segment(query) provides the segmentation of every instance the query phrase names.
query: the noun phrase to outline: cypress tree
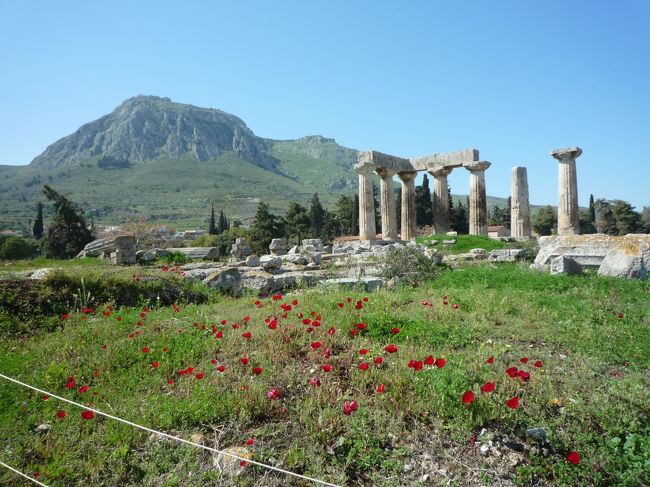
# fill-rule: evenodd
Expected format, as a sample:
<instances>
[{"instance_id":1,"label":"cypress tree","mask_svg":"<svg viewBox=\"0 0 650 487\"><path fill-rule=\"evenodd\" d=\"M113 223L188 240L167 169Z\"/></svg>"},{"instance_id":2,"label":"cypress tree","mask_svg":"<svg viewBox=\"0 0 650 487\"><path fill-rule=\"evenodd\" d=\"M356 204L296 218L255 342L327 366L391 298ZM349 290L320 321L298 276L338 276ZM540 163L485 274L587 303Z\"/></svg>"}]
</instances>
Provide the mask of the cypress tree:
<instances>
[{"instance_id":1,"label":"cypress tree","mask_svg":"<svg viewBox=\"0 0 650 487\"><path fill-rule=\"evenodd\" d=\"M589 205L589 217L592 224L595 224L596 220L596 215L595 204L593 194L590 194Z\"/></svg>"},{"instance_id":2,"label":"cypress tree","mask_svg":"<svg viewBox=\"0 0 650 487\"><path fill-rule=\"evenodd\" d=\"M358 194L354 194L354 202L352 210L353 210L352 217L352 235L359 235L359 199Z\"/></svg>"},{"instance_id":3,"label":"cypress tree","mask_svg":"<svg viewBox=\"0 0 650 487\"><path fill-rule=\"evenodd\" d=\"M53 220L48 229L47 235L43 240L43 249L46 256L56 258L71 258L78 254L83 248L88 243L93 239L91 230L88 228L82 208L47 185L45 185L43 191L48 200L53 202L54 210Z\"/></svg>"},{"instance_id":4,"label":"cypress tree","mask_svg":"<svg viewBox=\"0 0 650 487\"><path fill-rule=\"evenodd\" d=\"M319 200L318 193L314 193L311 203L310 210L310 217L312 229L313 233L316 238L322 238L322 233L323 225L325 217L325 212Z\"/></svg>"},{"instance_id":5,"label":"cypress tree","mask_svg":"<svg viewBox=\"0 0 650 487\"><path fill-rule=\"evenodd\" d=\"M44 230L43 217L43 206L41 202L38 202L37 207L37 214L36 219L33 225L32 233L35 239L38 240L42 238Z\"/></svg>"},{"instance_id":6,"label":"cypress tree","mask_svg":"<svg viewBox=\"0 0 650 487\"><path fill-rule=\"evenodd\" d=\"M215 217L214 206L212 203L211 208L211 214L209 227L208 232L211 235L217 235L217 228L215 222Z\"/></svg>"}]
</instances>

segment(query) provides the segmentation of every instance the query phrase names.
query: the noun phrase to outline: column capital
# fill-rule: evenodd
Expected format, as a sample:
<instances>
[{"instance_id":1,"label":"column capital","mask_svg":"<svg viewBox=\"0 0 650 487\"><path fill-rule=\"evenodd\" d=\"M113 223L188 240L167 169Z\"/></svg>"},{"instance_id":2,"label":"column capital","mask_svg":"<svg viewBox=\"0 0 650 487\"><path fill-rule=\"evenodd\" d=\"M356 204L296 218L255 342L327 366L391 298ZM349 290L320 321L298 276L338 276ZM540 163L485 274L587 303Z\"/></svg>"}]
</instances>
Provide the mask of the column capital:
<instances>
[{"instance_id":1,"label":"column capital","mask_svg":"<svg viewBox=\"0 0 650 487\"><path fill-rule=\"evenodd\" d=\"M416 177L418 172L414 171L401 171L397 173L400 179L405 183L406 183L413 181Z\"/></svg>"},{"instance_id":2,"label":"column capital","mask_svg":"<svg viewBox=\"0 0 650 487\"><path fill-rule=\"evenodd\" d=\"M396 171L389 168L383 167L377 167L376 166L375 171L382 179L391 178L396 174Z\"/></svg>"},{"instance_id":3,"label":"column capital","mask_svg":"<svg viewBox=\"0 0 650 487\"><path fill-rule=\"evenodd\" d=\"M472 173L481 172L485 171L487 169L491 166L491 163L487 161L474 161L476 162L472 162L464 164L465 168Z\"/></svg>"},{"instance_id":4,"label":"column capital","mask_svg":"<svg viewBox=\"0 0 650 487\"><path fill-rule=\"evenodd\" d=\"M582 154L582 149L578 147L572 147L568 148L555 149L550 152L551 156L561 162L565 161L574 160Z\"/></svg>"},{"instance_id":5,"label":"column capital","mask_svg":"<svg viewBox=\"0 0 650 487\"><path fill-rule=\"evenodd\" d=\"M356 164L355 163L354 168L357 173L361 175L368 176L372 174L372 173L375 169L375 165L363 162L360 163Z\"/></svg>"},{"instance_id":6,"label":"column capital","mask_svg":"<svg viewBox=\"0 0 650 487\"><path fill-rule=\"evenodd\" d=\"M432 167L427 169L428 173L435 178L444 177L448 176L452 171L454 167L442 166L440 167Z\"/></svg>"}]
</instances>

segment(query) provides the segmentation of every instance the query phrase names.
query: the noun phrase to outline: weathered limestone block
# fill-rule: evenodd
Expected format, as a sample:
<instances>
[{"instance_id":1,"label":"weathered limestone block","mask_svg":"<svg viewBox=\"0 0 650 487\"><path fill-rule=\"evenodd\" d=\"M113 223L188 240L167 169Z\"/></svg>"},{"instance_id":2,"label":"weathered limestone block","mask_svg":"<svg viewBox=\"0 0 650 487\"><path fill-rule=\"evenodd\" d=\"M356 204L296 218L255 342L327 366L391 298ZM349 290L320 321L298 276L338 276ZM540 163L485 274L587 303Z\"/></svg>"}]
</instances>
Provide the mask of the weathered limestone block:
<instances>
[{"instance_id":1,"label":"weathered limestone block","mask_svg":"<svg viewBox=\"0 0 650 487\"><path fill-rule=\"evenodd\" d=\"M41 280L45 279L57 269L51 268L41 268L32 272L29 276L30 279L35 280Z\"/></svg>"},{"instance_id":2,"label":"weathered limestone block","mask_svg":"<svg viewBox=\"0 0 650 487\"><path fill-rule=\"evenodd\" d=\"M305 256L301 254L288 254L284 256L283 255L282 260L283 262L287 262L298 265L306 265L308 262L308 258Z\"/></svg>"},{"instance_id":3,"label":"weathered limestone block","mask_svg":"<svg viewBox=\"0 0 650 487\"><path fill-rule=\"evenodd\" d=\"M128 235L119 236L94 240L86 245L78 257L97 257L104 258L109 257L117 264L134 264L137 262L135 244L136 246L136 236Z\"/></svg>"},{"instance_id":4,"label":"weathered limestone block","mask_svg":"<svg viewBox=\"0 0 650 487\"><path fill-rule=\"evenodd\" d=\"M226 294L231 294L235 296L239 296L241 292L241 275L238 268L234 267L225 267L218 270L203 280L203 283Z\"/></svg>"},{"instance_id":5,"label":"weathered limestone block","mask_svg":"<svg viewBox=\"0 0 650 487\"><path fill-rule=\"evenodd\" d=\"M155 260L156 260L156 255L153 251L149 250L140 250L136 252L136 259L141 262L151 262Z\"/></svg>"},{"instance_id":6,"label":"weathered limestone block","mask_svg":"<svg viewBox=\"0 0 650 487\"><path fill-rule=\"evenodd\" d=\"M341 287L349 289L353 289L361 287L367 291L373 291L379 289L385 285L385 278L365 276L360 278L344 278L328 279L321 282L325 286L330 286Z\"/></svg>"},{"instance_id":7,"label":"weathered limestone block","mask_svg":"<svg viewBox=\"0 0 650 487\"><path fill-rule=\"evenodd\" d=\"M218 258L218 251L217 247L180 247L178 248L167 248L166 250L171 253L177 252L183 254L186 258L191 259L206 259L206 260Z\"/></svg>"},{"instance_id":8,"label":"weathered limestone block","mask_svg":"<svg viewBox=\"0 0 650 487\"><path fill-rule=\"evenodd\" d=\"M545 237L540 237L538 241L540 248L533 267L539 269L548 269L552 259L559 256L566 256L572 258L584 267L591 268L600 268L607 257L607 263L598 274L605 275L613 275L643 279L647 276L647 271L650 267L650 234L629 234L625 236L610 236L602 234L593 234L589 235L572 235Z\"/></svg>"},{"instance_id":9,"label":"weathered limestone block","mask_svg":"<svg viewBox=\"0 0 650 487\"><path fill-rule=\"evenodd\" d=\"M650 267L650 252L646 252L647 257L644 260L644 255L629 255L617 252L610 252L605 257L601 265L598 270L598 274L602 276L618 277L622 278L646 280L648 277L648 270Z\"/></svg>"},{"instance_id":10,"label":"weathered limestone block","mask_svg":"<svg viewBox=\"0 0 650 487\"><path fill-rule=\"evenodd\" d=\"M188 279L195 281L204 281L208 277L217 272L224 266L222 265L216 266L201 268L196 268L185 270L183 270L184 276L187 280Z\"/></svg>"},{"instance_id":11,"label":"weathered limestone block","mask_svg":"<svg viewBox=\"0 0 650 487\"><path fill-rule=\"evenodd\" d=\"M260 257L260 265L264 270L269 271L274 271L280 268L282 264L282 260L278 257L270 255L265 255Z\"/></svg>"},{"instance_id":12,"label":"weathered limestone block","mask_svg":"<svg viewBox=\"0 0 650 487\"><path fill-rule=\"evenodd\" d=\"M273 238L269 246L269 250L271 254L277 256L286 254L288 249L288 243L286 238Z\"/></svg>"},{"instance_id":13,"label":"weathered limestone block","mask_svg":"<svg viewBox=\"0 0 650 487\"><path fill-rule=\"evenodd\" d=\"M261 295L273 293L275 288L274 276L266 272L260 271L249 271L242 274L241 284L243 289L247 289Z\"/></svg>"},{"instance_id":14,"label":"weathered limestone block","mask_svg":"<svg viewBox=\"0 0 650 487\"><path fill-rule=\"evenodd\" d=\"M524 249L498 249L490 251L486 259L490 262L514 262L521 261L525 259L526 253Z\"/></svg>"},{"instance_id":15,"label":"weathered limestone block","mask_svg":"<svg viewBox=\"0 0 650 487\"><path fill-rule=\"evenodd\" d=\"M552 259L550 265L550 273L553 275L563 274L570 275L579 275L583 273L583 269L582 265L572 258L565 256L559 256Z\"/></svg>"},{"instance_id":16,"label":"weathered limestone block","mask_svg":"<svg viewBox=\"0 0 650 487\"><path fill-rule=\"evenodd\" d=\"M230 254L237 260L243 260L247 257L253 253L252 250L244 238L237 238L234 244L232 244Z\"/></svg>"},{"instance_id":17,"label":"weathered limestone block","mask_svg":"<svg viewBox=\"0 0 650 487\"><path fill-rule=\"evenodd\" d=\"M254 255L249 255L246 259L246 265L249 267L255 267L260 266L260 260L258 256L253 254Z\"/></svg>"},{"instance_id":18,"label":"weathered limestone block","mask_svg":"<svg viewBox=\"0 0 650 487\"><path fill-rule=\"evenodd\" d=\"M314 239L303 239L301 243L301 249L304 251L314 251L312 250L321 251L323 248L323 243L322 239L316 238Z\"/></svg>"}]
</instances>

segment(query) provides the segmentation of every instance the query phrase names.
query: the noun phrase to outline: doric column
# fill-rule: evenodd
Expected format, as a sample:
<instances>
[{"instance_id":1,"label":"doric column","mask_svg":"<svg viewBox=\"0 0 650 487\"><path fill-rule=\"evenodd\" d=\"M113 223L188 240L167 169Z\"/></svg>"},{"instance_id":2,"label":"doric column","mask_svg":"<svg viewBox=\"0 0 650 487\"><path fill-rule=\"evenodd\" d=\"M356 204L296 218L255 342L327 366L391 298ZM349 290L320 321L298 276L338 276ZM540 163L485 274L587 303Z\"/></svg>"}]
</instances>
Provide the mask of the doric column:
<instances>
[{"instance_id":1,"label":"doric column","mask_svg":"<svg viewBox=\"0 0 650 487\"><path fill-rule=\"evenodd\" d=\"M406 241L415 239L417 231L416 218L415 189L414 182L417 172L413 171L409 171L407 172L399 172L398 174L402 182L402 190L401 194L402 198L401 203L401 239Z\"/></svg>"},{"instance_id":2,"label":"doric column","mask_svg":"<svg viewBox=\"0 0 650 487\"><path fill-rule=\"evenodd\" d=\"M479 161L466 164L465 167L470 173L470 186L469 203L470 207L469 216L469 234L474 235L483 235L487 236L487 204L485 184L485 171L491 164L486 161Z\"/></svg>"},{"instance_id":3,"label":"doric column","mask_svg":"<svg viewBox=\"0 0 650 487\"><path fill-rule=\"evenodd\" d=\"M374 166L365 164L354 166L359 175L358 179L359 201L359 240L374 240L376 237L375 215L372 177Z\"/></svg>"},{"instance_id":4,"label":"doric column","mask_svg":"<svg viewBox=\"0 0 650 487\"><path fill-rule=\"evenodd\" d=\"M559 161L558 214L558 235L566 235L579 234L579 211L577 186L576 163L575 159L582 154L582 150L576 146L570 148L558 149L551 151L550 155Z\"/></svg>"},{"instance_id":5,"label":"doric column","mask_svg":"<svg viewBox=\"0 0 650 487\"><path fill-rule=\"evenodd\" d=\"M529 204L529 192L527 178L527 169L524 167L512 167L512 174L511 212L511 237L531 237L530 209Z\"/></svg>"},{"instance_id":6,"label":"doric column","mask_svg":"<svg viewBox=\"0 0 650 487\"><path fill-rule=\"evenodd\" d=\"M434 228L435 234L441 234L450 231L450 220L449 197L447 177L453 169L449 167L440 167L427 170L434 178L433 215L434 213Z\"/></svg>"},{"instance_id":7,"label":"doric column","mask_svg":"<svg viewBox=\"0 0 650 487\"><path fill-rule=\"evenodd\" d=\"M381 177L380 187L381 221L382 227L383 239L388 240L397 240L397 220L395 198L393 191L393 177L396 172L381 167L376 169L376 173Z\"/></svg>"}]
</instances>

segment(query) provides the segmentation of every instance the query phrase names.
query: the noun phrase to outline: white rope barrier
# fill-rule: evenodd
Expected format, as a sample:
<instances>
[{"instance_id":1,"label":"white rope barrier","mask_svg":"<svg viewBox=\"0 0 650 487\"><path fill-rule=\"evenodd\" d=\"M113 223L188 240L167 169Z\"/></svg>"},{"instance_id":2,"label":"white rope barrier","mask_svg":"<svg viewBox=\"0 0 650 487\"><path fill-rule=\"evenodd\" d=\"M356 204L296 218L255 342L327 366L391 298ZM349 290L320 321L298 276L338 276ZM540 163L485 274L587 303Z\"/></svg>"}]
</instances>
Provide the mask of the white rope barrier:
<instances>
[{"instance_id":1,"label":"white rope barrier","mask_svg":"<svg viewBox=\"0 0 650 487\"><path fill-rule=\"evenodd\" d=\"M0 465L1 465L19 475L27 479L40 486L47 487L49 487L47 485L39 481L34 478L27 475L8 465L1 461L0 460Z\"/></svg>"},{"instance_id":2,"label":"white rope barrier","mask_svg":"<svg viewBox=\"0 0 650 487\"><path fill-rule=\"evenodd\" d=\"M280 473L298 478L329 487L340 487L340 486L293 472L277 467L246 458L224 451L213 448L197 443L146 427L118 417L86 406L35 387L0 373L0 377L16 384L70 404L131 426L163 437L172 440L200 448L237 459L244 462L260 466Z\"/></svg>"}]
</instances>

